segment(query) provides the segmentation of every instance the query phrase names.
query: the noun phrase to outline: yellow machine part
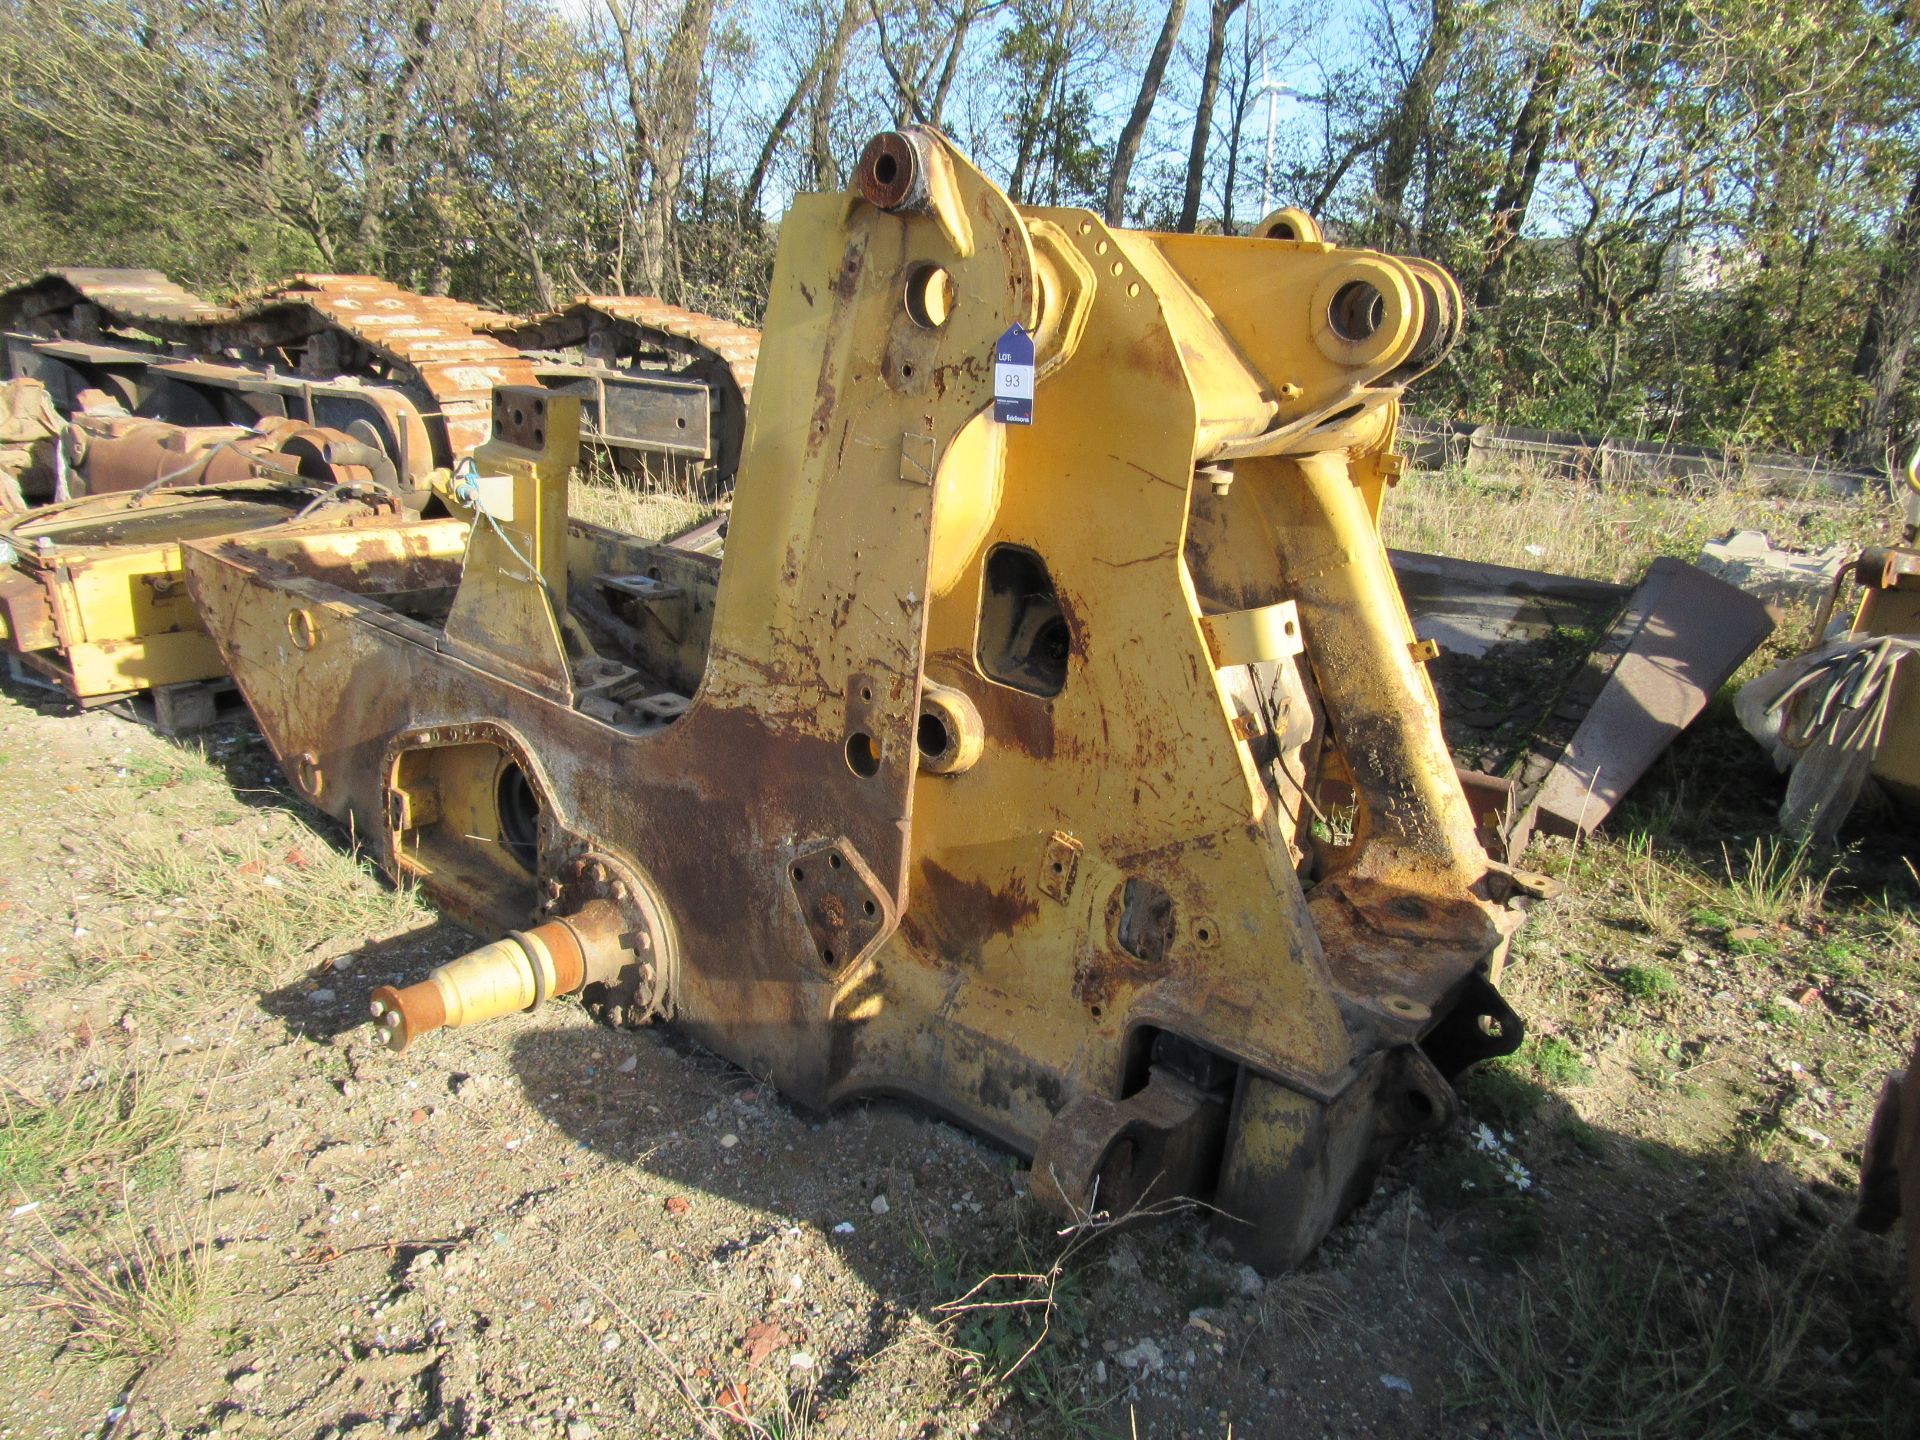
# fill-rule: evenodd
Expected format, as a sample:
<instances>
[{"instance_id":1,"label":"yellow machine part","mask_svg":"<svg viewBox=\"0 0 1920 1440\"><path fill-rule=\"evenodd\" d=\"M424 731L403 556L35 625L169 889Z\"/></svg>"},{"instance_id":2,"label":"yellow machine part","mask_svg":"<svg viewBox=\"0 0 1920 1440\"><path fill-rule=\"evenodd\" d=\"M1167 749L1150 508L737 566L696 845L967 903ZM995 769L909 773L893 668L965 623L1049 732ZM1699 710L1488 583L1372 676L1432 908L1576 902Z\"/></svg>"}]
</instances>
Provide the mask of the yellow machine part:
<instances>
[{"instance_id":1,"label":"yellow machine part","mask_svg":"<svg viewBox=\"0 0 1920 1440\"><path fill-rule=\"evenodd\" d=\"M295 784L473 927L498 936L605 903L619 911L625 958L582 981L588 1001L616 1020L666 1019L809 1106L883 1093L911 1095L1033 1158L1034 1188L1076 1216L1195 1195L1254 1264L1293 1264L1362 1193L1385 1154L1453 1113L1452 1073L1519 1045L1522 1025L1491 984L1517 913L1480 846L1377 528L1402 389L1452 343L1461 307L1454 283L1430 263L1332 247L1297 223L1255 239L1117 231L1086 211L1020 209L935 131L877 136L849 193L798 198L784 223L724 562L564 521L564 480L580 423L574 401L501 388L474 485L499 498L458 519L191 542L184 566L203 619ZM411 545L450 554L458 591L439 613L383 599L380 568ZM994 418L995 354L1015 324L1036 343L1032 424ZM1310 800L1328 770L1353 777L1352 833L1336 834ZM513 950L463 962L463 984L482 987Z\"/></svg>"},{"instance_id":2,"label":"yellow machine part","mask_svg":"<svg viewBox=\"0 0 1920 1440\"><path fill-rule=\"evenodd\" d=\"M225 676L226 664L204 629L182 572L181 541L283 525L313 503L312 489L263 481L236 485L82 497L11 517L0 529L0 540L14 552L11 568L0 570L0 635L23 663L54 681L83 706L102 704L150 689ZM356 502L331 506L318 523L346 527L370 508Z\"/></svg>"},{"instance_id":3,"label":"yellow machine part","mask_svg":"<svg viewBox=\"0 0 1920 1440\"><path fill-rule=\"evenodd\" d=\"M101 517L128 511L127 496L108 496L69 502L22 516L6 526L4 538L17 551L14 567L0 575L0 608L5 611L7 640L23 661L54 680L82 704L98 703L150 688L223 676L226 666L201 626L182 574L179 544L169 539L102 544ZM179 499L165 509L189 534L218 507ZM265 518L283 520L289 511L276 507Z\"/></svg>"}]
</instances>

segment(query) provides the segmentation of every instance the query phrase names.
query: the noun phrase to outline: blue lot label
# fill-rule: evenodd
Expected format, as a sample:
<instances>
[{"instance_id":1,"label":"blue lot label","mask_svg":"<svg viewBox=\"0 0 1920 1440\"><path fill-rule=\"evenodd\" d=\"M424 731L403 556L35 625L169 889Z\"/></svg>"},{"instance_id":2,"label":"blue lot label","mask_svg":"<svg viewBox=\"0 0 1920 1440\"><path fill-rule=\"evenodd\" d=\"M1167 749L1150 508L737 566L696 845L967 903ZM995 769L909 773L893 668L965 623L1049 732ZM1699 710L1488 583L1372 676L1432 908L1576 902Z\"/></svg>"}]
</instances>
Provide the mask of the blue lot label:
<instances>
[{"instance_id":1,"label":"blue lot label","mask_svg":"<svg viewBox=\"0 0 1920 1440\"><path fill-rule=\"evenodd\" d=\"M1034 341L1022 326L1015 323L996 342L994 360L994 418L998 423L1031 425L1033 417L1035 356Z\"/></svg>"}]
</instances>

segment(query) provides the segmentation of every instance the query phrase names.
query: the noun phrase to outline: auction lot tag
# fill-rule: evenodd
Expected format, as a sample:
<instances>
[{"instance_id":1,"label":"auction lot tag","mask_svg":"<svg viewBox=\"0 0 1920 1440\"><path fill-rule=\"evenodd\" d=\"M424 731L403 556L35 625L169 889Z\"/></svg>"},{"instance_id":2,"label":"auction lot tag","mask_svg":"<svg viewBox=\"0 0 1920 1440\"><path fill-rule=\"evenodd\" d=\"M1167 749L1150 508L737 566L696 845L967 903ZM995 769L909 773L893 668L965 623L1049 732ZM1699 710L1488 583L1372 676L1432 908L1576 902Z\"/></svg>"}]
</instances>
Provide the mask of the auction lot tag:
<instances>
[{"instance_id":1,"label":"auction lot tag","mask_svg":"<svg viewBox=\"0 0 1920 1440\"><path fill-rule=\"evenodd\" d=\"M1017 322L1007 330L996 343L994 361L994 417L997 423L1031 425L1033 416L1035 352L1033 339Z\"/></svg>"}]
</instances>

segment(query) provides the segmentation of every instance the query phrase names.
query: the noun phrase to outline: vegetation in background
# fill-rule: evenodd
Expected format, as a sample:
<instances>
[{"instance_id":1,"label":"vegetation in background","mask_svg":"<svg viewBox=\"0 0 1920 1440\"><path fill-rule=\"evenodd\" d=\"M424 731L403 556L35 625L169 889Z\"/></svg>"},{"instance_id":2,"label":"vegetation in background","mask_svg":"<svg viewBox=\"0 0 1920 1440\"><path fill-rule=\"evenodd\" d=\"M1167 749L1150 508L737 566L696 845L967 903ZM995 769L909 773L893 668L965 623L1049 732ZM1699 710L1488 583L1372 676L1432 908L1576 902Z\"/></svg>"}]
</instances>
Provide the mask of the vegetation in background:
<instances>
[{"instance_id":1,"label":"vegetation in background","mask_svg":"<svg viewBox=\"0 0 1920 1440\"><path fill-rule=\"evenodd\" d=\"M516 309L545 308L577 291L643 292L756 321L766 298L775 218L795 193L843 186L866 137L902 121L940 125L1023 203L1089 205L1116 220L1165 228L1244 231L1269 200L1305 206L1338 239L1435 257L1457 274L1471 303L1466 340L1418 396L1429 413L1637 437L1833 453L1876 468L1920 415L1909 363L1920 311L1920 18L1893 0L1816 0L1791 8L1742 0L1360 0L1336 13L1294 0L761 0L722 6L711 0L346 0L323 6L177 0L0 0L0 279L59 264L149 265L221 295L307 268L380 273L408 286ZM1263 78L1285 82L1290 98L1263 99Z\"/></svg>"}]
</instances>

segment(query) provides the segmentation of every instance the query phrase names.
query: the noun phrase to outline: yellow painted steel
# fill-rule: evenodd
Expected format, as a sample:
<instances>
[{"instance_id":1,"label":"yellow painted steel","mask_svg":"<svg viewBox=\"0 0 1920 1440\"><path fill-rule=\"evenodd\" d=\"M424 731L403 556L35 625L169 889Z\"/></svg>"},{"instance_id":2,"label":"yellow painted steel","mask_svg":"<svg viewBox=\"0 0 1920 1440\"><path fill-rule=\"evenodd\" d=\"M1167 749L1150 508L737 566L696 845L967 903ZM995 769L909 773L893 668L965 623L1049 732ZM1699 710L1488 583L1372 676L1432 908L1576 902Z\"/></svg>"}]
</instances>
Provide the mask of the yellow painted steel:
<instances>
[{"instance_id":1,"label":"yellow painted steel","mask_svg":"<svg viewBox=\"0 0 1920 1440\"><path fill-rule=\"evenodd\" d=\"M1291 1264L1357 1196L1390 1144L1446 1122L1452 1069L1520 1040L1487 978L1515 921L1477 840L1377 529L1402 389L1452 341L1459 291L1437 266L1321 244L1303 217L1275 217L1270 239L1120 232L1085 211L1018 208L936 133L877 138L853 194L799 197L785 219L724 565L575 528L558 544L568 425L478 460L517 466L512 522L436 521L470 547L446 625L400 624L365 583L361 552L323 578L326 535L287 535L188 547L189 582L266 733L308 791L458 912L514 929L556 902L565 865L601 854L678 936L672 1013L702 1041L812 1105L880 1092L912 1094L1034 1157L1036 1187L1076 1208L1127 1194L1117 1157L1128 1126L1152 1128L1256 1264ZM539 797L540 850L513 883L484 813L510 764ZM1032 424L1000 425L990 415L994 344L1016 322L1037 338ZM1351 841L1317 831L1312 793L1326 776L1351 777L1358 809ZM584 685L613 659L636 672L631 708L588 709ZM318 644L298 651L275 640L301 608L318 614ZM357 543L404 545L423 525L367 529ZM685 707L665 724L647 719L648 686ZM601 596L637 594L640 607L608 626ZM434 767L448 745L478 747L474 764ZM478 821L431 826L428 805ZM601 616L592 646L569 628Z\"/></svg>"},{"instance_id":2,"label":"yellow painted steel","mask_svg":"<svg viewBox=\"0 0 1920 1440\"><path fill-rule=\"evenodd\" d=\"M91 525L103 507L84 503L20 517L7 527L7 539L20 552L15 577L43 611L47 623L8 637L24 659L48 675L84 704L164 685L218 677L226 672L216 648L204 633L182 577L179 545L171 543L120 546L63 544L66 522ZM53 547L43 552L34 543L43 538Z\"/></svg>"}]
</instances>

